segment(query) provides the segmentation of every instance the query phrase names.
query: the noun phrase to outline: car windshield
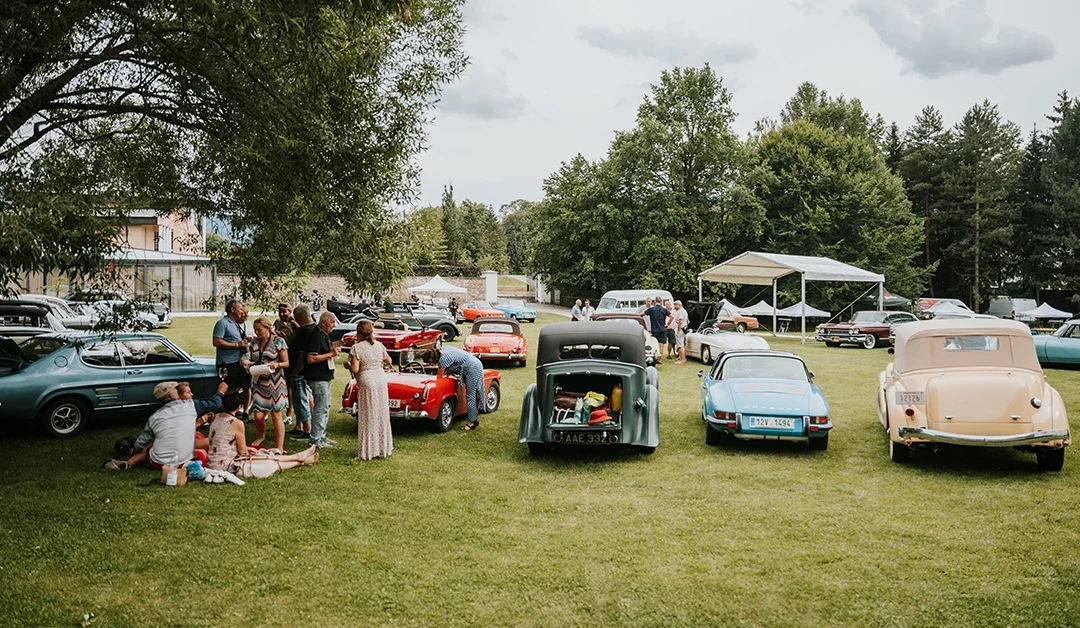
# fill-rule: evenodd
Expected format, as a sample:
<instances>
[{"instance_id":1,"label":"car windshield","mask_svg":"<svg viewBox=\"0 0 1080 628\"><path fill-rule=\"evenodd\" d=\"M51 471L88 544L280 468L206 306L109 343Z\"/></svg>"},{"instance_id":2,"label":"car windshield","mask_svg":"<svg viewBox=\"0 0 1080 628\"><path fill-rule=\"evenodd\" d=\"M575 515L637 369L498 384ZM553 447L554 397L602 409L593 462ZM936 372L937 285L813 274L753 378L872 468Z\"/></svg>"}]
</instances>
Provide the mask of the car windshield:
<instances>
[{"instance_id":1,"label":"car windshield","mask_svg":"<svg viewBox=\"0 0 1080 628\"><path fill-rule=\"evenodd\" d=\"M512 308L526 309L526 304L521 300L509 300L505 302L505 306Z\"/></svg>"},{"instance_id":2,"label":"car windshield","mask_svg":"<svg viewBox=\"0 0 1080 628\"><path fill-rule=\"evenodd\" d=\"M395 316L382 317L376 322L375 327L378 328L401 331L402 330L416 331L423 330L424 326L416 318L409 316Z\"/></svg>"},{"instance_id":3,"label":"car windshield","mask_svg":"<svg viewBox=\"0 0 1080 628\"><path fill-rule=\"evenodd\" d=\"M474 308L478 309L493 309L490 303L485 301L475 302Z\"/></svg>"},{"instance_id":4,"label":"car windshield","mask_svg":"<svg viewBox=\"0 0 1080 628\"><path fill-rule=\"evenodd\" d=\"M1066 322L1059 327L1053 334L1053 336L1058 337L1066 337L1069 335L1069 331L1074 325L1074 323Z\"/></svg>"},{"instance_id":5,"label":"car windshield","mask_svg":"<svg viewBox=\"0 0 1080 628\"><path fill-rule=\"evenodd\" d=\"M617 305L616 299L612 298L602 298L598 305L598 309L615 309Z\"/></svg>"},{"instance_id":6,"label":"car windshield","mask_svg":"<svg viewBox=\"0 0 1080 628\"><path fill-rule=\"evenodd\" d=\"M33 337L20 343L19 347L26 360L30 362L34 362L58 350L67 344L67 340L62 338L50 337Z\"/></svg>"},{"instance_id":7,"label":"car windshield","mask_svg":"<svg viewBox=\"0 0 1080 628\"><path fill-rule=\"evenodd\" d=\"M721 379L776 379L806 382L807 376L804 364L798 358L757 355L751 356L732 356L724 362Z\"/></svg>"},{"instance_id":8,"label":"car windshield","mask_svg":"<svg viewBox=\"0 0 1080 628\"><path fill-rule=\"evenodd\" d=\"M851 320L851 322L858 323L879 323L884 322L887 314L883 312L867 311L857 312Z\"/></svg>"}]
</instances>

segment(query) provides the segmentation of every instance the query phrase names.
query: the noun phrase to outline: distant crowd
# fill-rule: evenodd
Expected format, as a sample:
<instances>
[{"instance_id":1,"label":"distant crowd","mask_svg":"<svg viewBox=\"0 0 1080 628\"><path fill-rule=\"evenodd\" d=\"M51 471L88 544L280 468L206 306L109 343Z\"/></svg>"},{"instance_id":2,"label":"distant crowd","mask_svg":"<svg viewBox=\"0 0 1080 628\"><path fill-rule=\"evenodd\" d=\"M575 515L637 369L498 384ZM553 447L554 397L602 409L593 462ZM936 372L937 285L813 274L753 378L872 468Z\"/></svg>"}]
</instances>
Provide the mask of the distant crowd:
<instances>
[{"instance_id":1,"label":"distant crowd","mask_svg":"<svg viewBox=\"0 0 1080 628\"><path fill-rule=\"evenodd\" d=\"M647 318L650 332L661 348L656 363L660 365L664 356L675 359L676 363L686 363L685 331L689 324L689 316L679 300L665 302L661 297L647 298L643 307L639 308L637 313ZM589 299L577 299L571 310L571 320L584 322L593 321L596 312Z\"/></svg>"}]
</instances>

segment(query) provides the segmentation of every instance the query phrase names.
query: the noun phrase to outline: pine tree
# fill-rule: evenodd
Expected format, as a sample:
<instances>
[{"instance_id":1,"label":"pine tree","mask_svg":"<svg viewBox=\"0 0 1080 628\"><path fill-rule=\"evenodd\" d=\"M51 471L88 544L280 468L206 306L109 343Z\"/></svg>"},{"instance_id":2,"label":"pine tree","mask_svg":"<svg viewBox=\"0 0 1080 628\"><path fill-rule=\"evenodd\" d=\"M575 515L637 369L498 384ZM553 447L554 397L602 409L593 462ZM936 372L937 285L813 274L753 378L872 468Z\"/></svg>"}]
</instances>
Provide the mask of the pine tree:
<instances>
[{"instance_id":1,"label":"pine tree","mask_svg":"<svg viewBox=\"0 0 1080 628\"><path fill-rule=\"evenodd\" d=\"M891 172L895 174L900 174L900 164L905 151L904 140L897 123L892 122L885 134L882 150L887 164Z\"/></svg>"},{"instance_id":2,"label":"pine tree","mask_svg":"<svg viewBox=\"0 0 1080 628\"><path fill-rule=\"evenodd\" d=\"M1061 244L1061 224L1054 212L1053 201L1044 173L1048 147L1046 136L1033 128L1023 152L1018 171L1017 181L1009 200L1016 210L1017 224L1023 226L1015 231L1015 244L1023 285L1037 295L1040 289L1053 287L1063 251Z\"/></svg>"},{"instance_id":3,"label":"pine tree","mask_svg":"<svg viewBox=\"0 0 1080 628\"><path fill-rule=\"evenodd\" d=\"M951 140L949 132L944 128L942 116L934 107L928 106L916 117L914 125L905 132L904 150L899 165L899 172L903 178L915 213L923 218L924 241L923 246L923 261L929 269L934 263L932 236L933 212L938 210L943 194L942 188L946 173L948 147ZM930 276L928 288L929 295L934 296L933 275Z\"/></svg>"}]
</instances>

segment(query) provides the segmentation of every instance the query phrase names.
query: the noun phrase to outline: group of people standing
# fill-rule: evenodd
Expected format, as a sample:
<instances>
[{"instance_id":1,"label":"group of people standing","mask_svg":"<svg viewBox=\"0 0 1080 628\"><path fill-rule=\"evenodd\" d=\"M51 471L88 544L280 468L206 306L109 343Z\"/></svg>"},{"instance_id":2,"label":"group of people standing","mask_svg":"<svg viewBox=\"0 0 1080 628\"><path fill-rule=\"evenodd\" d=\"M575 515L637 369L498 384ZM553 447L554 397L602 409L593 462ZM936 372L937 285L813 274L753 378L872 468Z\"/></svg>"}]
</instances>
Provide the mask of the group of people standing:
<instances>
[{"instance_id":1,"label":"group of people standing","mask_svg":"<svg viewBox=\"0 0 1080 628\"><path fill-rule=\"evenodd\" d=\"M679 363L686 363L685 344L685 331L689 323L689 316L679 300L665 302L661 297L645 299L645 304L637 313L645 316L649 322L649 330L660 346L660 355L657 360L657 364L661 363L665 354ZM577 299L571 310L571 321L591 321L596 312L588 299Z\"/></svg>"}]
</instances>

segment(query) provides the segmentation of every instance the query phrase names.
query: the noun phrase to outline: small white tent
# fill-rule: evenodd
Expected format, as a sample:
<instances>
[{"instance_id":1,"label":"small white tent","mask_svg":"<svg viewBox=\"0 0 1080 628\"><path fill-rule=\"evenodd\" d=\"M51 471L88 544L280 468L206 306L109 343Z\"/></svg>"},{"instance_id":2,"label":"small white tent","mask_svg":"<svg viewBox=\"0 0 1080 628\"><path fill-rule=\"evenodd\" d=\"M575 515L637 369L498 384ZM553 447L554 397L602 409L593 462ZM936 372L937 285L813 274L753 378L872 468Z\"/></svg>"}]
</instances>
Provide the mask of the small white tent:
<instances>
[{"instance_id":1,"label":"small white tent","mask_svg":"<svg viewBox=\"0 0 1080 628\"><path fill-rule=\"evenodd\" d=\"M757 304L741 309L740 312L745 315L752 316L772 316L776 311L774 308L763 300L760 300Z\"/></svg>"},{"instance_id":2,"label":"small white tent","mask_svg":"<svg viewBox=\"0 0 1080 628\"><path fill-rule=\"evenodd\" d=\"M962 307L950 302L943 301L939 301L926 311L936 315L953 315L957 314L962 315L971 315L972 311L964 307Z\"/></svg>"},{"instance_id":3,"label":"small white tent","mask_svg":"<svg viewBox=\"0 0 1080 628\"><path fill-rule=\"evenodd\" d=\"M453 293L462 294L467 293L467 289L456 286L444 280L438 274L427 282L419 286L411 287L406 290L410 293Z\"/></svg>"},{"instance_id":4,"label":"small white tent","mask_svg":"<svg viewBox=\"0 0 1080 628\"><path fill-rule=\"evenodd\" d=\"M805 307L805 316L808 318L829 318L831 313L815 308L807 304L800 302L788 307L778 310L779 316L786 316L798 318L804 315L803 307Z\"/></svg>"},{"instance_id":5,"label":"small white tent","mask_svg":"<svg viewBox=\"0 0 1080 628\"><path fill-rule=\"evenodd\" d=\"M1064 320L1072 318L1071 313L1056 309L1044 302L1037 308L1023 312L1017 313L1017 317L1021 317L1048 320Z\"/></svg>"}]
</instances>

